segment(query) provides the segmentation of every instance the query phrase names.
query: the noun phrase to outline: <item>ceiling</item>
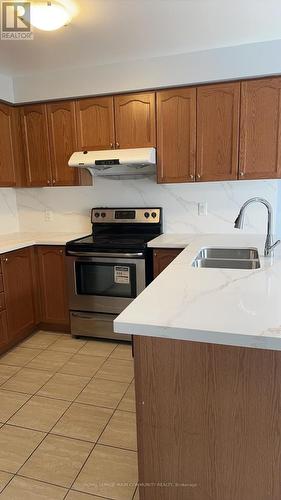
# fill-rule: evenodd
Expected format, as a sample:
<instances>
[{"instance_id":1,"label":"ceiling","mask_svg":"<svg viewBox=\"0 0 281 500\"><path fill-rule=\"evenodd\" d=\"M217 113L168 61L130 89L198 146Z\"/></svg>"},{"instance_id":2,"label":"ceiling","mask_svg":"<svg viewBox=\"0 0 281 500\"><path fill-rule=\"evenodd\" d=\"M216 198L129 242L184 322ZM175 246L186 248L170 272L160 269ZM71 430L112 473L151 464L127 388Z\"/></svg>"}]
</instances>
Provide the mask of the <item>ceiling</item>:
<instances>
[{"instance_id":1,"label":"ceiling","mask_svg":"<svg viewBox=\"0 0 281 500\"><path fill-rule=\"evenodd\" d=\"M281 0L76 0L79 12L70 25L55 32L44 32L34 31L34 41L0 41L0 73L15 76L71 68L92 66L136 59L144 59L154 57L256 42L281 39ZM61 0L66 2L71 0Z\"/></svg>"}]
</instances>

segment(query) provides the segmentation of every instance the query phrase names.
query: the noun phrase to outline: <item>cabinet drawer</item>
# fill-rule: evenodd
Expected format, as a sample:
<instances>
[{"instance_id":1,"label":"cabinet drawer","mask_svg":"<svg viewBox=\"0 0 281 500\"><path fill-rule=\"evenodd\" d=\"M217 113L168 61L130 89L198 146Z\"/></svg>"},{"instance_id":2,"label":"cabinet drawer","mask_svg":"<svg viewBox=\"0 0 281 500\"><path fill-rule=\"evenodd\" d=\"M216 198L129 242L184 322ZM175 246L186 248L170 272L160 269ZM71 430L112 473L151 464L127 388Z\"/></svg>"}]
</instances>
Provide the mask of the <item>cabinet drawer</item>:
<instances>
[{"instance_id":1,"label":"cabinet drawer","mask_svg":"<svg viewBox=\"0 0 281 500\"><path fill-rule=\"evenodd\" d=\"M4 292L4 285L3 276L4 275L0 274L0 293L3 292Z\"/></svg>"},{"instance_id":2,"label":"cabinet drawer","mask_svg":"<svg viewBox=\"0 0 281 500\"><path fill-rule=\"evenodd\" d=\"M6 295L2 292L1 294L0 292L0 311L2 311L6 309L5 296Z\"/></svg>"}]
</instances>

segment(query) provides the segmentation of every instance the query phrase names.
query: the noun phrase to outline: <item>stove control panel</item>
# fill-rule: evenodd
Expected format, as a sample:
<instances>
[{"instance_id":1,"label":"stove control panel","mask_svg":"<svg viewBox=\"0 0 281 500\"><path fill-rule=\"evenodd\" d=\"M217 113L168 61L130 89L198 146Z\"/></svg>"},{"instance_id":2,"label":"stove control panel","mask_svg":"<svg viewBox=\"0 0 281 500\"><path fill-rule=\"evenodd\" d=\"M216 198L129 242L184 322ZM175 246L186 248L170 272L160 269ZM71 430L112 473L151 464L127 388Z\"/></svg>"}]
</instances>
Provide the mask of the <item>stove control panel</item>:
<instances>
[{"instance_id":1,"label":"stove control panel","mask_svg":"<svg viewBox=\"0 0 281 500\"><path fill-rule=\"evenodd\" d=\"M113 209L101 208L92 208L91 219L92 223L144 223L157 224L161 223L161 208L117 208Z\"/></svg>"}]
</instances>

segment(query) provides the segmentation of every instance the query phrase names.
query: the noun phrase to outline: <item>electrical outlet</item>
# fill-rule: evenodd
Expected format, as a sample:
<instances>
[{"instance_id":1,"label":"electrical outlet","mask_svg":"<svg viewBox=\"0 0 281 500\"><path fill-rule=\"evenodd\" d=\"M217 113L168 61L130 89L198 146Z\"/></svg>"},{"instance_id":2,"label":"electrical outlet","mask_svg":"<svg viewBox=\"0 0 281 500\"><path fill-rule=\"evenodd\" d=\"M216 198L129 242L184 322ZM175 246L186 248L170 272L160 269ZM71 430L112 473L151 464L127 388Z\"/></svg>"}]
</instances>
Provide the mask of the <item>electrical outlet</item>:
<instances>
[{"instance_id":1,"label":"electrical outlet","mask_svg":"<svg viewBox=\"0 0 281 500\"><path fill-rule=\"evenodd\" d=\"M52 221L53 219L53 214L52 210L46 209L45 212L45 221L48 222Z\"/></svg>"},{"instance_id":2,"label":"electrical outlet","mask_svg":"<svg viewBox=\"0 0 281 500\"><path fill-rule=\"evenodd\" d=\"M201 216L206 216L207 214L207 202L199 202L198 205L198 215Z\"/></svg>"}]
</instances>

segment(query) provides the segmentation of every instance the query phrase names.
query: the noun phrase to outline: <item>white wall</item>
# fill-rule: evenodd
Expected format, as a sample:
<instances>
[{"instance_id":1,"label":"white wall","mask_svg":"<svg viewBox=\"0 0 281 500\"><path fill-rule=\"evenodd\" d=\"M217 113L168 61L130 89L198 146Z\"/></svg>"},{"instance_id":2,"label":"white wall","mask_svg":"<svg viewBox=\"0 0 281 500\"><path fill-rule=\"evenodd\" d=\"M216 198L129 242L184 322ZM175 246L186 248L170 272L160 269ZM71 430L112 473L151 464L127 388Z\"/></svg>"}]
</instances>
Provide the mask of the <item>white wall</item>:
<instances>
[{"instance_id":1,"label":"white wall","mask_svg":"<svg viewBox=\"0 0 281 500\"><path fill-rule=\"evenodd\" d=\"M6 75L0 74L0 99L5 100L9 102L14 102L14 95L13 82L12 77Z\"/></svg>"},{"instance_id":2,"label":"white wall","mask_svg":"<svg viewBox=\"0 0 281 500\"><path fill-rule=\"evenodd\" d=\"M4 234L16 232L19 230L19 224L17 206L16 195L16 191L11 188L1 188L0 191L0 234Z\"/></svg>"},{"instance_id":3,"label":"white wall","mask_svg":"<svg viewBox=\"0 0 281 500\"><path fill-rule=\"evenodd\" d=\"M90 208L97 206L159 206L164 208L164 231L170 233L229 233L238 231L233 228L233 223L243 202L254 196L262 196L271 202L276 214L278 193L278 181L236 181L232 182L164 185L158 185L150 178L134 180L114 180L97 178L94 187L23 189L17 190L20 229L24 231L73 231L89 233L91 229L90 220ZM245 231L252 233L266 233L266 209L262 206L257 204L248 208ZM208 207L208 216L198 216L198 202L207 201ZM53 220L45 222L45 209L53 211Z\"/></svg>"},{"instance_id":4,"label":"white wall","mask_svg":"<svg viewBox=\"0 0 281 500\"><path fill-rule=\"evenodd\" d=\"M161 57L104 65L79 68L79 67L61 71L42 73L36 73L24 76L14 77L14 89L16 102L20 102L107 93L122 92L139 89L189 84L276 74L281 74L281 39L276 41L257 43L194 52L178 55Z\"/></svg>"}]
</instances>

